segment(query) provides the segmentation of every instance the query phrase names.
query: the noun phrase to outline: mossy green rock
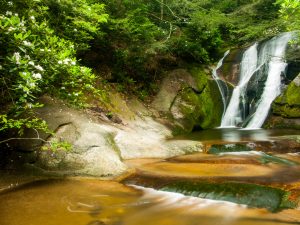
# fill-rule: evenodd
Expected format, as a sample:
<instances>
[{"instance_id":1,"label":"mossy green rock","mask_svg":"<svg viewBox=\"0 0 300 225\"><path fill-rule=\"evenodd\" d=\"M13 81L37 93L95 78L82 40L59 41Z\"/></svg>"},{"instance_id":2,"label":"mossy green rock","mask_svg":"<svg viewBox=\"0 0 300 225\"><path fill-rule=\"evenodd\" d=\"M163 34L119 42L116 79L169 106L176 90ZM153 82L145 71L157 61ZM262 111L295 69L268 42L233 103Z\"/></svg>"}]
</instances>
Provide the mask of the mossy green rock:
<instances>
[{"instance_id":1,"label":"mossy green rock","mask_svg":"<svg viewBox=\"0 0 300 225\"><path fill-rule=\"evenodd\" d=\"M193 89L189 88L184 89L177 97L170 109L170 111L173 117L179 125L178 128L182 127L182 129L187 131L191 131L195 128L202 129L206 129L218 126L220 122L221 115L220 110L216 110L217 107L214 104L211 95L211 89L210 85L214 85L210 83L205 87L201 93L196 93Z\"/></svg>"},{"instance_id":2,"label":"mossy green rock","mask_svg":"<svg viewBox=\"0 0 300 225\"><path fill-rule=\"evenodd\" d=\"M272 106L273 112L275 115L279 115L283 117L290 118L296 118L300 117L300 73L288 86L284 92L275 100Z\"/></svg>"},{"instance_id":3,"label":"mossy green rock","mask_svg":"<svg viewBox=\"0 0 300 225\"><path fill-rule=\"evenodd\" d=\"M174 182L165 186L160 190L181 193L185 195L209 199L218 200L228 201L240 204L244 204L251 207L264 208L274 212L283 208L291 208L296 207L294 203L287 200L288 194L286 191L279 189L266 186L259 185L246 183L235 183L233 182L219 183L197 182L183 181L178 182Z\"/></svg>"},{"instance_id":4,"label":"mossy green rock","mask_svg":"<svg viewBox=\"0 0 300 225\"><path fill-rule=\"evenodd\" d=\"M216 154L232 152L241 152L254 150L252 148L244 144L226 144L224 145L212 145L208 151L209 154Z\"/></svg>"},{"instance_id":5,"label":"mossy green rock","mask_svg":"<svg viewBox=\"0 0 300 225\"><path fill-rule=\"evenodd\" d=\"M264 128L270 129L274 128L285 129L300 129L300 118L285 118L280 116L276 116L272 115L272 116L268 118L268 119L264 125Z\"/></svg>"},{"instance_id":6,"label":"mossy green rock","mask_svg":"<svg viewBox=\"0 0 300 225\"><path fill-rule=\"evenodd\" d=\"M174 134L190 132L194 129L206 129L215 127L219 125L223 109L221 97L217 86L214 81L209 79L209 72L205 72L203 68L194 67L187 70L183 69L172 71L167 75L158 94L152 104L152 106L165 116L171 124Z\"/></svg>"},{"instance_id":7,"label":"mossy green rock","mask_svg":"<svg viewBox=\"0 0 300 225\"><path fill-rule=\"evenodd\" d=\"M219 125L223 109L222 104L221 97L219 93L218 88L214 81L208 79L208 77L201 68L194 68L190 70L190 72L195 80L197 89L196 90L192 88L188 87L184 89L179 92L170 108L170 111L173 117L176 122L176 127L175 131L179 133L183 131L189 132L195 129L206 129L215 127Z\"/></svg>"}]
</instances>

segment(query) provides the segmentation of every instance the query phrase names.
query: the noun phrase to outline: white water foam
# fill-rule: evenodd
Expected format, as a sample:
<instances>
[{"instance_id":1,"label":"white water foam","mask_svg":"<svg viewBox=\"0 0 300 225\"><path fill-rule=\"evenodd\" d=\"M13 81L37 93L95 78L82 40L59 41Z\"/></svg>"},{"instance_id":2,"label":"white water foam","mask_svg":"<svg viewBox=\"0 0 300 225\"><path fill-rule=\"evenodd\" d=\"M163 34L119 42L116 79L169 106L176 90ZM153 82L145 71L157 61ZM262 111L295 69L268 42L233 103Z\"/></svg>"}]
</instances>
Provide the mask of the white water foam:
<instances>
[{"instance_id":1,"label":"white water foam","mask_svg":"<svg viewBox=\"0 0 300 225\"><path fill-rule=\"evenodd\" d=\"M241 102L244 109L246 104L245 99L245 94L248 82L256 71L257 69L258 52L257 49L258 44L256 43L248 48L243 55L241 63L241 69L239 81L238 85L234 89L228 106L222 119L221 126L222 128L235 127L237 126L237 124L242 122L244 118L243 113L246 110L239 110L240 104Z\"/></svg>"},{"instance_id":2,"label":"white water foam","mask_svg":"<svg viewBox=\"0 0 300 225\"><path fill-rule=\"evenodd\" d=\"M141 200L146 200L150 202L157 202L160 207L165 208L174 208L187 207L190 209L194 210L208 208L213 207L211 208L216 208L221 209L225 211L231 211L232 208L246 208L246 205L234 203L226 201L206 199L197 197L186 196L182 194L178 193L157 190L134 185L129 185L137 189L142 190L144 194Z\"/></svg>"},{"instance_id":3,"label":"white water foam","mask_svg":"<svg viewBox=\"0 0 300 225\"><path fill-rule=\"evenodd\" d=\"M216 82L220 92L222 98L223 108L224 106L224 111L222 116L222 118L225 112L226 106L226 101L227 97L224 88L224 83L226 86L226 83L221 80L218 75L217 71L222 65L225 58L230 52L230 50L229 50L225 52L222 59L218 62L217 66L212 70L212 76L213 78Z\"/></svg>"},{"instance_id":4,"label":"white water foam","mask_svg":"<svg viewBox=\"0 0 300 225\"><path fill-rule=\"evenodd\" d=\"M289 33L284 33L271 39L263 44L259 52L257 50L258 43L256 43L247 49L244 54L240 65L241 65L240 77L238 85L234 89L230 101L222 118L221 128L232 128L249 121L249 122L244 129L260 129L267 117L272 103L277 96L281 93L281 74L284 73L287 65L284 60L286 48L289 41L293 39L295 32L287 32ZM259 77L267 76L262 94L262 95L253 108L255 112L250 115L245 115L246 109L246 92L248 84L253 75L257 73ZM265 70L265 69L267 69L267 75Z\"/></svg>"}]
</instances>

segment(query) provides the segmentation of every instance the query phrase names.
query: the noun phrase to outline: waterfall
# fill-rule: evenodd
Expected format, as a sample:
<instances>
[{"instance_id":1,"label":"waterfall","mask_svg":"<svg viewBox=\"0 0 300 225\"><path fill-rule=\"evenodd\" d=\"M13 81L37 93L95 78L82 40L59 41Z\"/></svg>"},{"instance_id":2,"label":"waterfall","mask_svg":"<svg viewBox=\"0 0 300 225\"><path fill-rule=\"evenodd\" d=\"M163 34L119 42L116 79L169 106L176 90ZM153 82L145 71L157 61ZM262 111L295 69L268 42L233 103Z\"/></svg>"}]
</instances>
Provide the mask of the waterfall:
<instances>
[{"instance_id":1,"label":"waterfall","mask_svg":"<svg viewBox=\"0 0 300 225\"><path fill-rule=\"evenodd\" d=\"M268 71L267 78L263 92L262 96L256 105L256 110L252 116L250 121L245 128L251 129L256 128L260 128L263 124L268 115L271 105L273 101L281 92L281 74L284 72L287 65L284 61L285 51L288 43L293 37L293 33L285 33L272 39L265 44L262 49L262 53L263 57L265 57L268 62Z\"/></svg>"},{"instance_id":2,"label":"waterfall","mask_svg":"<svg viewBox=\"0 0 300 225\"><path fill-rule=\"evenodd\" d=\"M258 52L258 44L256 43L249 47L244 53L240 65L240 70L239 81L237 85L234 89L230 100L221 121L221 127L236 127L247 122L246 129L253 129L260 128L268 115L272 102L281 92L281 74L284 72L287 65L284 61L285 52L289 41L293 38L294 33L290 32L288 33L284 33L271 39L263 44ZM261 96L252 109L253 113L250 115L246 115L247 99L246 93L249 82L254 75L259 78L266 78Z\"/></svg>"},{"instance_id":3,"label":"waterfall","mask_svg":"<svg viewBox=\"0 0 300 225\"><path fill-rule=\"evenodd\" d=\"M243 109L245 108L245 94L247 86L248 83L253 74L255 73L257 65L257 54L258 56L257 49L257 43L256 43L247 49L243 55L241 63L241 70L238 84L234 89L228 106L222 118L221 127L235 127L237 124L242 122L244 118L243 117L243 112L244 110L240 110L239 108L241 102L243 105Z\"/></svg>"},{"instance_id":4,"label":"waterfall","mask_svg":"<svg viewBox=\"0 0 300 225\"><path fill-rule=\"evenodd\" d=\"M213 69L212 74L213 79L216 81L218 87L221 94L224 110L223 114L224 114L226 106L227 92L228 92L227 89L226 83L219 78L217 71L222 65L223 63L223 61L228 54L229 54L230 50L229 50L225 52L223 58L218 62L217 66Z\"/></svg>"}]
</instances>

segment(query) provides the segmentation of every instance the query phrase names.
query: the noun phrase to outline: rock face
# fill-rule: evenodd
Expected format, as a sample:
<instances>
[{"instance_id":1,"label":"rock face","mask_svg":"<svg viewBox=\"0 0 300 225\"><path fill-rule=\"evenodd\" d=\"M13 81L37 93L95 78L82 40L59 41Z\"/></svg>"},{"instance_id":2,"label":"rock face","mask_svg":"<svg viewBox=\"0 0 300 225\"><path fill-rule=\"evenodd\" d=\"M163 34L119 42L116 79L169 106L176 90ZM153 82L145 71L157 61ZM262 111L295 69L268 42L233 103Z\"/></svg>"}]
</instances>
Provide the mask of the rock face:
<instances>
[{"instance_id":1,"label":"rock face","mask_svg":"<svg viewBox=\"0 0 300 225\"><path fill-rule=\"evenodd\" d=\"M270 117L266 125L266 126L270 127L287 128L293 128L300 129L300 73L287 87L282 94L278 97L277 98L272 105L272 108L273 116Z\"/></svg>"},{"instance_id":2,"label":"rock face","mask_svg":"<svg viewBox=\"0 0 300 225\"><path fill-rule=\"evenodd\" d=\"M102 111L94 107L92 113L82 112L71 109L59 102L50 98L42 99L45 106L37 113L50 124L50 128L56 131L55 138L47 139L50 141L54 140L65 141L71 144L73 148L70 152L62 151L41 151L35 165L49 170L77 174L100 176L118 175L128 169L122 161L126 159L143 158L166 158L190 152L202 151L202 144L196 141L168 140L175 132L192 131L196 126L203 129L217 126L221 115L222 107L221 100L214 82L208 79L203 70L196 68L189 71L181 69L170 72L163 81L160 92L155 98L152 104L153 110L149 110L136 100L125 101L119 95L109 97L116 106L121 123L112 123L103 119ZM171 126L171 130L153 119L153 114L156 114L156 120L164 116L163 122ZM161 116L157 115L157 110Z\"/></svg>"},{"instance_id":3,"label":"rock face","mask_svg":"<svg viewBox=\"0 0 300 225\"><path fill-rule=\"evenodd\" d=\"M245 50L243 49L234 49L230 51L230 53L225 58L221 67L218 71L219 75L220 74L221 79L235 86L236 85L238 84L239 78L240 68L240 64L243 54Z\"/></svg>"},{"instance_id":4,"label":"rock face","mask_svg":"<svg viewBox=\"0 0 300 225\"><path fill-rule=\"evenodd\" d=\"M41 140L28 141L17 143L19 151L27 152L31 157L28 162L40 168L60 174L65 175L112 176L124 173L129 168L122 162L127 159L144 158L167 158L192 152L201 151L203 147L199 141L177 140L168 140L174 133L189 132L196 128L204 129L218 126L222 111L222 104L218 89L214 81L209 80L207 75L199 68L194 68L188 71L183 69L171 71L163 81L160 92L155 98L150 108L146 107L136 99L126 99L117 93L109 92L110 108L105 110L93 103L93 107L85 110L76 110L69 107L62 101L45 96L39 100L45 106L37 110L37 116L43 119L49 124L49 128L54 131L54 135L40 133L28 132L26 137L34 137L38 135ZM72 149L67 151L60 147L54 147L58 142L69 143ZM39 150L42 145L47 150ZM32 151L37 151L32 157Z\"/></svg>"},{"instance_id":5,"label":"rock face","mask_svg":"<svg viewBox=\"0 0 300 225\"><path fill-rule=\"evenodd\" d=\"M160 91L153 102L152 105L161 115L166 117L174 132L175 133L190 132L194 129L205 129L215 127L219 125L223 108L222 107L221 97L214 81L208 79L208 77L201 68L193 68L189 71L180 69L170 72L166 77L162 84Z\"/></svg>"},{"instance_id":6,"label":"rock face","mask_svg":"<svg viewBox=\"0 0 300 225\"><path fill-rule=\"evenodd\" d=\"M283 93L274 101L273 108L273 112L275 115L279 115L288 118L299 118L300 116L300 73L287 87Z\"/></svg>"},{"instance_id":7,"label":"rock face","mask_svg":"<svg viewBox=\"0 0 300 225\"><path fill-rule=\"evenodd\" d=\"M191 152L202 150L202 144L196 141L168 140L166 139L172 136L172 131L161 124L155 121L149 116L145 116L144 113L151 113L142 104L137 101L123 101L121 105L125 106L124 111L129 110L133 104L131 113L122 112L130 116L131 120L126 117L121 117L122 124L101 119L101 115L97 116L94 111L79 111L68 107L61 101L56 100L49 97L44 97L40 100L45 106L38 110L37 114L42 118L47 121L51 129L55 131L55 135L52 138L42 134L39 135L49 143L44 146L52 145L59 141L63 141L71 144L72 149L68 151L59 148L55 150L39 150L36 159L30 161L37 167L60 174L71 175L106 176L112 176L119 175L128 169L122 160L137 158L166 158ZM32 146L28 145L24 145L21 150L29 152L40 143L32 143ZM101 114L101 109L98 113Z\"/></svg>"}]
</instances>

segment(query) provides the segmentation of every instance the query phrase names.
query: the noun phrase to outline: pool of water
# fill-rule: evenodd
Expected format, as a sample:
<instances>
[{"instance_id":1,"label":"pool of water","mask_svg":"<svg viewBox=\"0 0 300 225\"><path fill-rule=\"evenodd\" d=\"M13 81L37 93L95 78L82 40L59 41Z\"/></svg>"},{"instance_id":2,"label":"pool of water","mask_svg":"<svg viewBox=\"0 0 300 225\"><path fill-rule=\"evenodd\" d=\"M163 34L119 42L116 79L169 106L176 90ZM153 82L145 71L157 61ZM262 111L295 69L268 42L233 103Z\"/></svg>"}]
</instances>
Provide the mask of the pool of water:
<instances>
[{"instance_id":1,"label":"pool of water","mask_svg":"<svg viewBox=\"0 0 300 225\"><path fill-rule=\"evenodd\" d=\"M0 172L0 225L154 225L283 225L300 224L300 210L297 204L300 197L300 155L297 151L300 146L299 140L294 138L300 132L293 130L265 130L213 129L194 133L184 136L178 136L177 139L189 139L203 142L209 147L214 144L225 145L238 142L248 146L249 142L257 143L262 142L272 142L267 147L268 154L260 151L262 147L255 144L255 151L211 154L204 152L181 156L169 159L136 159L126 161L127 165L135 170L131 175L116 181L110 181L73 177L55 179L43 176L37 176L33 174ZM268 203L261 200L273 198L266 196L259 197L268 191L277 189L278 193L278 210L269 210ZM263 202L262 206L256 207L254 196L245 194L243 190L253 191L257 199ZM181 182L189 191L184 190L172 191L176 182ZM196 193L189 187L192 187L199 192L198 198ZM238 188L236 193L230 183ZM292 142L282 138L291 137ZM251 199L252 203L247 205L247 199ZM224 186L229 192L220 190ZM289 193L289 195L280 195L280 193ZM282 201L289 204L282 205Z\"/></svg>"},{"instance_id":2,"label":"pool of water","mask_svg":"<svg viewBox=\"0 0 300 225\"><path fill-rule=\"evenodd\" d=\"M275 214L271 213L265 209L252 209L245 206L229 202L211 200L185 196L181 194L159 191L149 188L145 188L138 186L127 186L117 182L80 179L82 180L46 180L36 181L2 193L0 195L0 225L100 225L106 224L117 225L189 225L211 225L215 224L246 225L297 224L300 220L300 211L296 210L286 210Z\"/></svg>"}]
</instances>

